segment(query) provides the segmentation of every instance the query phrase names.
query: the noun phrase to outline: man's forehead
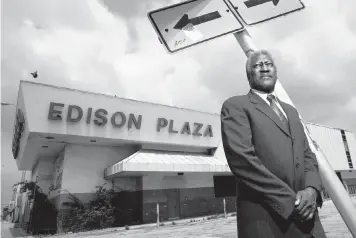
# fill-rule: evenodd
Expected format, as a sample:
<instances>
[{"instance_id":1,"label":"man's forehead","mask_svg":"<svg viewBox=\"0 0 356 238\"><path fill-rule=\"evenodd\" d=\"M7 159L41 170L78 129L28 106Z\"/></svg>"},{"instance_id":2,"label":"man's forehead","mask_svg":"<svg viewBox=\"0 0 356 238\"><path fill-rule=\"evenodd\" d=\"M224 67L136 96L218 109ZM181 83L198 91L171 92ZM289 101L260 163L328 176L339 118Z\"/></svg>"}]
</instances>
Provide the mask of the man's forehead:
<instances>
[{"instance_id":1,"label":"man's forehead","mask_svg":"<svg viewBox=\"0 0 356 238\"><path fill-rule=\"evenodd\" d=\"M253 63L261 62L270 61L268 62L273 62L273 60L271 56L265 53L261 53L259 54L253 55L252 59L251 59Z\"/></svg>"}]
</instances>

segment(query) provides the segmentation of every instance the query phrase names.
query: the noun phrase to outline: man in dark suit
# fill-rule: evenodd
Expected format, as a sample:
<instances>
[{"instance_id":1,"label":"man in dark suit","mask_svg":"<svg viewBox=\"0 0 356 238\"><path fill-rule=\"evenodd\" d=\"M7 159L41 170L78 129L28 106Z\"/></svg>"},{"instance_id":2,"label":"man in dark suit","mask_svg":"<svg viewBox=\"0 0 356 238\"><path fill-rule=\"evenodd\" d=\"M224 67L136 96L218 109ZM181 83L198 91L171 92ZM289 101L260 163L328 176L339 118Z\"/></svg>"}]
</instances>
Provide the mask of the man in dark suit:
<instances>
[{"instance_id":1,"label":"man in dark suit","mask_svg":"<svg viewBox=\"0 0 356 238\"><path fill-rule=\"evenodd\" d=\"M277 78L277 69L270 53L262 50L253 52L249 57L246 63L246 71L251 90L247 95L231 97L224 102L221 111L221 128L223 145L228 164L236 180L237 193L238 238L326 238L318 214L317 206L322 207L321 190L322 186L315 155L310 149L303 127L296 109L278 99L274 91Z\"/></svg>"}]
</instances>

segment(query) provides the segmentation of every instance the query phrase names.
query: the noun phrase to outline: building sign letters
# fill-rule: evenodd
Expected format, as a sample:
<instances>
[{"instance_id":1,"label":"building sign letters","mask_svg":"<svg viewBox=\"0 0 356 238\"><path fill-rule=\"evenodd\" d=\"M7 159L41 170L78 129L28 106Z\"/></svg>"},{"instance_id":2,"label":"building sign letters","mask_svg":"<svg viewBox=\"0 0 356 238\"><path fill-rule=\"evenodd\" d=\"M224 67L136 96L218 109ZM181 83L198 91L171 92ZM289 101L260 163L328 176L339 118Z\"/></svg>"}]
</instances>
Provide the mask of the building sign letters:
<instances>
[{"instance_id":1,"label":"building sign letters","mask_svg":"<svg viewBox=\"0 0 356 238\"><path fill-rule=\"evenodd\" d=\"M87 124L93 123L98 126L104 126L109 123L115 128L120 128L126 125L128 129L135 128L140 131L143 118L142 115L128 114L118 111L110 115L107 110L101 108L94 111L93 112L93 108L88 108L85 113L81 107L74 105L68 105L67 115L63 115L62 116L63 110L65 105L61 103L50 102L48 116L48 120L63 120L63 116L67 122L78 122L82 120L85 120ZM189 122L185 122L179 128L174 124L174 120L171 119L169 120L165 118L157 118L156 127L156 131L159 132L163 130L164 128L168 128L168 132L171 134L183 134L195 136L213 137L212 125L207 124L207 125L200 123L195 122L191 123Z\"/></svg>"},{"instance_id":2,"label":"building sign letters","mask_svg":"<svg viewBox=\"0 0 356 238\"><path fill-rule=\"evenodd\" d=\"M14 159L16 159L18 155L20 147L20 143L23 131L24 131L24 127L25 121L22 111L19 109L17 109L16 118L15 122L13 138L12 143L12 151Z\"/></svg>"}]
</instances>

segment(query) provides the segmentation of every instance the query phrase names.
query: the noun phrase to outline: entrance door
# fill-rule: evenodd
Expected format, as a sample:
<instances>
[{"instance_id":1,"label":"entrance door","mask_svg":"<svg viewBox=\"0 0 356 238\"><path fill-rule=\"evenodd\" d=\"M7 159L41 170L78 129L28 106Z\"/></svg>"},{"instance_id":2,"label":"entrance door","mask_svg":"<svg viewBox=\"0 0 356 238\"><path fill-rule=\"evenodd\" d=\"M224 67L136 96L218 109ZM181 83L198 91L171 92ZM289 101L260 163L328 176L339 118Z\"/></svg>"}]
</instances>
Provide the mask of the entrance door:
<instances>
[{"instance_id":1,"label":"entrance door","mask_svg":"<svg viewBox=\"0 0 356 238\"><path fill-rule=\"evenodd\" d=\"M179 189L170 189L166 190L167 197L168 213L168 219L170 220L179 219L180 217L180 193Z\"/></svg>"}]
</instances>

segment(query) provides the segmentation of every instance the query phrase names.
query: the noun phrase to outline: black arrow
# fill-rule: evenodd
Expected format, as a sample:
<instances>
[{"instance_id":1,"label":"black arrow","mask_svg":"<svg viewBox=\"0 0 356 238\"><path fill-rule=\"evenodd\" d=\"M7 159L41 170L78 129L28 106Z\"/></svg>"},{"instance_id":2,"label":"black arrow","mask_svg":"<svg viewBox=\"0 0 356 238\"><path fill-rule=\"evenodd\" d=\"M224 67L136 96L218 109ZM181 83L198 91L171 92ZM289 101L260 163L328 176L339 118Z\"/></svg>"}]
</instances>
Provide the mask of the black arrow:
<instances>
[{"instance_id":1,"label":"black arrow","mask_svg":"<svg viewBox=\"0 0 356 238\"><path fill-rule=\"evenodd\" d=\"M217 19L222 17L218 11L214 11L216 12L213 12L196 17L189 19L188 15L186 14L185 13L182 17L173 28L181 30L182 29L187 25L190 23L194 25L198 25L203 23Z\"/></svg>"},{"instance_id":2,"label":"black arrow","mask_svg":"<svg viewBox=\"0 0 356 238\"><path fill-rule=\"evenodd\" d=\"M276 6L279 2L279 0L249 0L243 3L246 5L247 9L248 8L263 4L269 2L273 2L274 6Z\"/></svg>"}]
</instances>

